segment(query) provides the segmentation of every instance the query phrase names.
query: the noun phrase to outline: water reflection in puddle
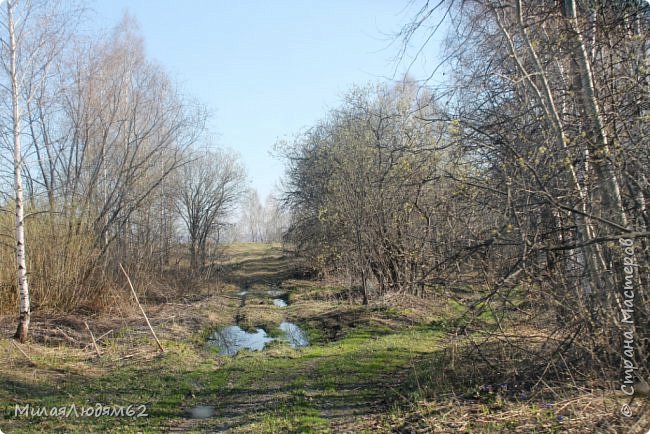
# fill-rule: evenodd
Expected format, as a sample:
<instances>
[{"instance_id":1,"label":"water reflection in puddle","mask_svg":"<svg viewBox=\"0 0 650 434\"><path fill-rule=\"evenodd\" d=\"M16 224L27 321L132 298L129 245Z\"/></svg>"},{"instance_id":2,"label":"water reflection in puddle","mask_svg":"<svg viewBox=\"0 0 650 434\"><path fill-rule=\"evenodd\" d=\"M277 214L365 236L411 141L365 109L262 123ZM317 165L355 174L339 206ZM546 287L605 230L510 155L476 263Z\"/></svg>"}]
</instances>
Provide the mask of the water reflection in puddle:
<instances>
[{"instance_id":1,"label":"water reflection in puddle","mask_svg":"<svg viewBox=\"0 0 650 434\"><path fill-rule=\"evenodd\" d=\"M253 333L245 331L238 326L228 326L212 334L208 340L210 341L220 349L220 354L225 355L233 356L240 350L245 348L256 351L263 349L267 343L274 339L269 337L263 329L258 329Z\"/></svg>"},{"instance_id":2,"label":"water reflection in puddle","mask_svg":"<svg viewBox=\"0 0 650 434\"><path fill-rule=\"evenodd\" d=\"M280 298L275 298L277 299L273 299L273 304L278 307L285 307L287 306L287 302L284 300Z\"/></svg>"},{"instance_id":3,"label":"water reflection in puddle","mask_svg":"<svg viewBox=\"0 0 650 434\"><path fill-rule=\"evenodd\" d=\"M212 406L198 405L192 408L191 408L189 412L189 416L194 419L204 419L212 417L215 413L215 408Z\"/></svg>"},{"instance_id":4,"label":"water reflection in puddle","mask_svg":"<svg viewBox=\"0 0 650 434\"><path fill-rule=\"evenodd\" d=\"M306 334L301 328L294 324L290 322L283 321L279 327L284 333L287 340L289 344L292 348L298 348L308 346L309 342Z\"/></svg>"},{"instance_id":5,"label":"water reflection in puddle","mask_svg":"<svg viewBox=\"0 0 650 434\"><path fill-rule=\"evenodd\" d=\"M238 326L233 325L224 328L213 333L208 339L209 344L217 346L220 350L220 354L224 355L233 356L238 353L240 349L247 349L255 351L264 349L267 343L276 339L269 337L263 329L258 329L254 332L246 332ZM279 328L284 334L278 339L286 342L293 348L300 348L310 345L306 333L296 325L285 321L280 324Z\"/></svg>"}]
</instances>

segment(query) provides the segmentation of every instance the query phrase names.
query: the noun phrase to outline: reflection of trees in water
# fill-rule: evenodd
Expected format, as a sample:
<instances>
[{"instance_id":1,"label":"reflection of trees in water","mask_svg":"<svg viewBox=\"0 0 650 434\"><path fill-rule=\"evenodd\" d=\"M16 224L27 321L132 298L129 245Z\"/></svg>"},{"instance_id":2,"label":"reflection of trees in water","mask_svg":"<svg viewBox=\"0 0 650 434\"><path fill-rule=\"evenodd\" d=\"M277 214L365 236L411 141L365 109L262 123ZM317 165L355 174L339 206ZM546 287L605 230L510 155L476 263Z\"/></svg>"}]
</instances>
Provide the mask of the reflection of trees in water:
<instances>
[{"instance_id":1,"label":"reflection of trees in water","mask_svg":"<svg viewBox=\"0 0 650 434\"><path fill-rule=\"evenodd\" d=\"M230 326L214 333L210 339L213 343L221 349L220 354L232 356L243 348L254 350L261 350L265 347L266 343L272 341L273 338L268 337L265 331L257 328L255 333L249 333L243 330L238 326Z\"/></svg>"},{"instance_id":2,"label":"reflection of trees in water","mask_svg":"<svg viewBox=\"0 0 650 434\"><path fill-rule=\"evenodd\" d=\"M296 325L292 323L284 321L280 324L279 328L284 332L290 346L294 348L303 347L308 345L309 343L306 333Z\"/></svg>"},{"instance_id":3,"label":"reflection of trees in water","mask_svg":"<svg viewBox=\"0 0 650 434\"><path fill-rule=\"evenodd\" d=\"M264 349L265 345L275 339L268 336L266 332L262 329L256 329L255 333L246 332L238 326L232 325L213 333L208 340L220 349L220 354L225 355L232 356L238 353L238 351L244 348L256 351ZM306 333L296 325L285 321L280 324L279 328L284 334L285 339L293 349L310 345Z\"/></svg>"}]
</instances>

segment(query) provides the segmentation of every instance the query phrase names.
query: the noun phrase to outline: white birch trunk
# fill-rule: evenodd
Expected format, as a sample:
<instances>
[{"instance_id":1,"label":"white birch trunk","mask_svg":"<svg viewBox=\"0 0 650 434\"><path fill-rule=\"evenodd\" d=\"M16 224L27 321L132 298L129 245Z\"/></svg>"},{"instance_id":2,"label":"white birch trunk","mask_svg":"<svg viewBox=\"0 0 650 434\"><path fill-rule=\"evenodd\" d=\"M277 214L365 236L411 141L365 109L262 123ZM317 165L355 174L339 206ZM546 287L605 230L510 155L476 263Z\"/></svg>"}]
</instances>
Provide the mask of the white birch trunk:
<instances>
[{"instance_id":1,"label":"white birch trunk","mask_svg":"<svg viewBox=\"0 0 650 434\"><path fill-rule=\"evenodd\" d=\"M15 228L17 269L19 300L19 320L17 330L14 337L24 343L27 338L30 319L30 302L25 252L24 219L22 173L22 163L20 136L20 115L18 106L19 90L16 62L16 45L14 29L13 9L15 5L15 1L7 0L7 7L9 38L10 72L12 108L12 129L14 148L14 171L15 195Z\"/></svg>"},{"instance_id":2,"label":"white birch trunk","mask_svg":"<svg viewBox=\"0 0 650 434\"><path fill-rule=\"evenodd\" d=\"M620 189L610 158L611 154L603 120L595 93L595 87L584 39L580 31L577 16L575 0L567 0L566 7L566 13L573 30L573 36L576 40L575 49L575 56L579 69L579 74L582 85L582 97L587 112L593 123L593 138L597 148L596 152L599 154L594 162L594 168L599 177L602 184L600 193L602 200L604 217L609 219L615 224L622 227L627 227L627 217L624 210Z\"/></svg>"},{"instance_id":3,"label":"white birch trunk","mask_svg":"<svg viewBox=\"0 0 650 434\"><path fill-rule=\"evenodd\" d=\"M501 18L498 11L494 11L497 24L507 41L509 50L533 94L542 106L549 120L552 124L558 149L563 149L569 159L568 168L575 191L579 198L579 207L583 214L576 213L573 217L576 224L577 241L585 246L580 249L585 269L585 278L580 282L584 293L588 295L592 294L593 290L591 283L597 283L601 271L598 265L598 257L595 247L589 243L593 236L593 230L591 222L586 216L588 209L588 195L580 180L577 169L571 161L572 154L567 145L569 141L566 135L564 126L559 112L557 108L551 87L547 79L546 72L529 37L526 25L523 18L523 10L521 0L515 2L516 19L528 53L533 61L531 67L534 71L528 71L523 62L518 56L513 37L509 34L504 23ZM532 80L533 76L537 76L537 81Z\"/></svg>"}]
</instances>

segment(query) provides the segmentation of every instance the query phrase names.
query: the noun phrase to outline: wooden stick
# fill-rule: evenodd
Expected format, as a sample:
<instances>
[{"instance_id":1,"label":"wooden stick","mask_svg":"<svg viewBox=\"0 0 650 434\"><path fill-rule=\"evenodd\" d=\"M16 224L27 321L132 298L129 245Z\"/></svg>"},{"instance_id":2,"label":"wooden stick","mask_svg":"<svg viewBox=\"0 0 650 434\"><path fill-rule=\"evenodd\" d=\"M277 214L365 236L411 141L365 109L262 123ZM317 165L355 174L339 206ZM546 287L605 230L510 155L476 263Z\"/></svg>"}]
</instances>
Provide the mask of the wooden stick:
<instances>
[{"instance_id":1,"label":"wooden stick","mask_svg":"<svg viewBox=\"0 0 650 434\"><path fill-rule=\"evenodd\" d=\"M138 299L137 295L135 291L132 283L127 273L123 267L121 263L118 264L120 268L126 277L135 300L139 307L153 336L158 346L163 353L164 349L162 346L155 333L145 312L143 308Z\"/></svg>"},{"instance_id":2,"label":"wooden stick","mask_svg":"<svg viewBox=\"0 0 650 434\"><path fill-rule=\"evenodd\" d=\"M112 329L98 337L98 338L95 340L99 342L102 338L113 332L113 330Z\"/></svg>"},{"instance_id":3,"label":"wooden stick","mask_svg":"<svg viewBox=\"0 0 650 434\"><path fill-rule=\"evenodd\" d=\"M131 354L127 355L126 355L115 360L118 361L128 359L140 354L140 352L139 352Z\"/></svg>"},{"instance_id":4,"label":"wooden stick","mask_svg":"<svg viewBox=\"0 0 650 434\"><path fill-rule=\"evenodd\" d=\"M98 347L95 339L93 334L88 325L86 321L84 321L85 326L89 333L92 341L92 343L98 358L101 357L101 353Z\"/></svg>"},{"instance_id":5,"label":"wooden stick","mask_svg":"<svg viewBox=\"0 0 650 434\"><path fill-rule=\"evenodd\" d=\"M217 296L225 298L237 300L241 300L241 297L237 297L221 294L217 294Z\"/></svg>"},{"instance_id":6,"label":"wooden stick","mask_svg":"<svg viewBox=\"0 0 650 434\"><path fill-rule=\"evenodd\" d=\"M113 332L113 330L112 329L107 332L103 334L94 340L97 342L101 341L102 338ZM88 343L90 344L86 344L82 350L83 351L84 351L92 344Z\"/></svg>"},{"instance_id":7,"label":"wooden stick","mask_svg":"<svg viewBox=\"0 0 650 434\"><path fill-rule=\"evenodd\" d=\"M56 330L66 339L72 343L76 344L80 343L78 341L70 336L63 330L57 326L55 329Z\"/></svg>"},{"instance_id":8,"label":"wooden stick","mask_svg":"<svg viewBox=\"0 0 650 434\"><path fill-rule=\"evenodd\" d=\"M34 366L35 366L35 364L28 354L23 351L16 343L14 340L11 340L11 342L18 351Z\"/></svg>"}]
</instances>

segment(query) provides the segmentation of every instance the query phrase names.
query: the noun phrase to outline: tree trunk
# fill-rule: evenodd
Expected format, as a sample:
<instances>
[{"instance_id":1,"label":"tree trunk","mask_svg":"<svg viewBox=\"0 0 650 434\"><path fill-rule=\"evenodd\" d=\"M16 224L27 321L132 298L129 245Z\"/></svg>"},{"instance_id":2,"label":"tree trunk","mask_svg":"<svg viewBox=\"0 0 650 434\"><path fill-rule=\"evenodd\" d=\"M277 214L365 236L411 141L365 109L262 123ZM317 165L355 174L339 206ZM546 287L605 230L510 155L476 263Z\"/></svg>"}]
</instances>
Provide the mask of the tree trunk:
<instances>
[{"instance_id":1,"label":"tree trunk","mask_svg":"<svg viewBox=\"0 0 650 434\"><path fill-rule=\"evenodd\" d=\"M611 160L611 154L606 130L596 96L593 76L584 39L579 27L575 0L565 0L565 13L571 27L574 40L574 57L577 63L578 75L581 85L581 96L585 109L587 120L591 122L588 130L595 148L593 153L596 157L592 161L595 172L598 178L598 193L601 201L593 201L594 205L598 204L601 215L610 222L624 229L628 224L623 205L620 188ZM609 297L611 289L615 284L611 274L599 272L599 277L593 282L596 287L596 296L601 308L605 309L609 307ZM602 258L602 252L597 244L595 248L597 258Z\"/></svg>"},{"instance_id":2,"label":"tree trunk","mask_svg":"<svg viewBox=\"0 0 650 434\"><path fill-rule=\"evenodd\" d=\"M10 71L12 109L12 128L14 147L14 172L15 194L15 228L17 269L19 300L19 317L18 326L14 338L23 343L27 340L30 318L30 302L25 253L24 218L22 174L22 162L20 138L20 115L18 105L19 94L16 61L16 46L13 15L14 1L8 0L7 5L9 40Z\"/></svg>"},{"instance_id":3,"label":"tree trunk","mask_svg":"<svg viewBox=\"0 0 650 434\"><path fill-rule=\"evenodd\" d=\"M365 306L367 306L369 302L368 296L367 279L367 274L365 270L365 267L362 266L361 270L362 290L363 299L362 304Z\"/></svg>"},{"instance_id":4,"label":"tree trunk","mask_svg":"<svg viewBox=\"0 0 650 434\"><path fill-rule=\"evenodd\" d=\"M582 97L589 119L593 122L592 128L593 141L597 147L596 152L598 156L594 161L594 168L601 182L601 195L604 216L615 224L623 227L627 227L627 218L623 206L620 188L610 158L611 154L603 120L596 96L593 77L584 40L580 31L577 16L575 0L566 0L565 11L573 29L573 36L576 40L574 55L579 68L579 75L582 86Z\"/></svg>"},{"instance_id":5,"label":"tree trunk","mask_svg":"<svg viewBox=\"0 0 650 434\"><path fill-rule=\"evenodd\" d=\"M494 12L499 27L508 40L510 54L514 57L520 70L526 79L527 84L544 109L553 128L558 149L564 149L568 158L572 158L572 153L568 147L569 143L561 117L556 105L551 87L548 81L547 74L529 37L527 27L523 19L523 9L521 0L515 1L517 21L528 53L533 61L534 72L538 77L539 83L532 80L533 74L529 72L518 57L514 44L514 40L500 20L498 12ZM581 185L580 178L576 168L571 162L568 166L574 188L579 198L579 207L584 214L574 213L574 219L576 226L577 241L584 246L577 255L582 255L583 265L586 272L581 285L586 295L592 296L594 290L593 285L597 285L602 271L599 265L597 249L590 242L593 237L593 228L589 218L582 215L587 213L589 200L586 188ZM570 2L574 0L566 0Z\"/></svg>"},{"instance_id":6,"label":"tree trunk","mask_svg":"<svg viewBox=\"0 0 650 434\"><path fill-rule=\"evenodd\" d=\"M195 239L191 239L190 244L190 270L193 274L196 271L197 267L197 242Z\"/></svg>"}]
</instances>

